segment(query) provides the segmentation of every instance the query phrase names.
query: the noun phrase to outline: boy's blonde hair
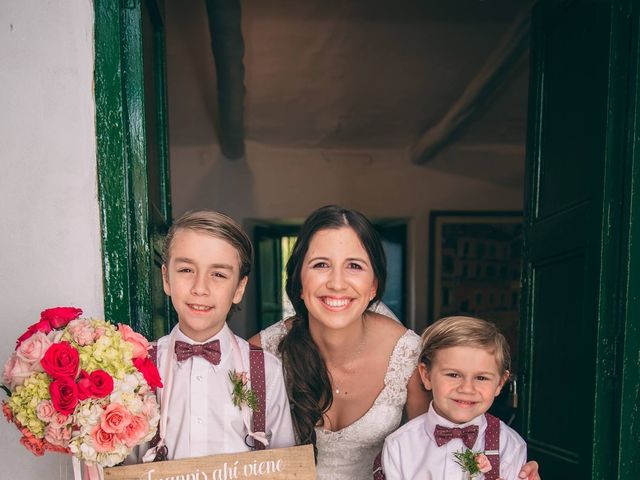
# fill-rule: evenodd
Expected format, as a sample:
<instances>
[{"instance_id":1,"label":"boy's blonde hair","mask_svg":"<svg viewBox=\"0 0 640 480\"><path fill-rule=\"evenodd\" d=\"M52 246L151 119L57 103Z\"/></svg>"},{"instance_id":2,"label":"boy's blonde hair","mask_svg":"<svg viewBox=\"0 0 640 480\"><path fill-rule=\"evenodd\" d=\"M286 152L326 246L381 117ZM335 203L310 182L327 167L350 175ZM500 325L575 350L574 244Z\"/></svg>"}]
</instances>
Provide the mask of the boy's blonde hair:
<instances>
[{"instance_id":1,"label":"boy's blonde hair","mask_svg":"<svg viewBox=\"0 0 640 480\"><path fill-rule=\"evenodd\" d=\"M169 262L171 246L175 236L176 232L185 229L204 233L226 241L236 249L240 260L240 280L250 274L253 261L253 249L252 244L249 238L239 225L239 224L225 214L209 210L199 210L187 212L183 215L172 224L165 238L163 247L162 258L165 265Z\"/></svg>"},{"instance_id":2,"label":"boy's blonde hair","mask_svg":"<svg viewBox=\"0 0 640 480\"><path fill-rule=\"evenodd\" d=\"M463 316L444 317L428 327L423 333L421 339L422 347L419 358L429 371L432 367L436 353L440 350L451 347L461 346L485 349L495 356L501 376L510 371L511 365L510 350L505 338L493 323L476 318Z\"/></svg>"}]
</instances>

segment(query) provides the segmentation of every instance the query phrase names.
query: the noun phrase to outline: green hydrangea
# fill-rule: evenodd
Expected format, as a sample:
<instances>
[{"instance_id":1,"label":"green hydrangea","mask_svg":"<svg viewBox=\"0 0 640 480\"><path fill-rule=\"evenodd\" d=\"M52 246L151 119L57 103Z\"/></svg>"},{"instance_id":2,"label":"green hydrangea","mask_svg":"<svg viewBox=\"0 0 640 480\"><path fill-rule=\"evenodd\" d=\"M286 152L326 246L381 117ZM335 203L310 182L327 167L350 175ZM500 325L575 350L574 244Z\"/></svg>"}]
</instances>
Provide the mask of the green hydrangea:
<instances>
[{"instance_id":1,"label":"green hydrangea","mask_svg":"<svg viewBox=\"0 0 640 480\"><path fill-rule=\"evenodd\" d=\"M125 375L132 372L135 368L132 363L133 347L130 343L123 340L121 335L113 324L102 320L91 320L92 327L104 331L103 335L96 341L93 344L81 346L72 341L74 346L79 352L81 367L89 373L95 370L101 369L108 373L115 379L123 379Z\"/></svg>"},{"instance_id":2,"label":"green hydrangea","mask_svg":"<svg viewBox=\"0 0 640 480\"><path fill-rule=\"evenodd\" d=\"M29 429L37 438L43 438L46 424L37 417L36 410L41 401L50 399L49 387L50 381L47 374L43 373L36 373L27 378L22 386L17 386L15 391L8 400L8 404L18 422Z\"/></svg>"}]
</instances>

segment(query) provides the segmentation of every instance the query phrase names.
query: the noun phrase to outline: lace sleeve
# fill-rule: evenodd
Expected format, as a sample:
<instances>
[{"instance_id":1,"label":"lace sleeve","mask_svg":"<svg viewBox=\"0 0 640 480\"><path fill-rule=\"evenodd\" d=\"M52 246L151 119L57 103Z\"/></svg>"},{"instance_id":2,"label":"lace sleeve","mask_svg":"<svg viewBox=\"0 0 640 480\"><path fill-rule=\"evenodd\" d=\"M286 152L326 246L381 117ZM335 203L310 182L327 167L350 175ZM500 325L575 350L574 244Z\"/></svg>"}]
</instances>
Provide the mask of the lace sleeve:
<instances>
[{"instance_id":1,"label":"lace sleeve","mask_svg":"<svg viewBox=\"0 0 640 480\"><path fill-rule=\"evenodd\" d=\"M260 337L262 348L266 351L276 356L281 360L280 354L278 350L278 346L283 337L287 334L287 328L284 321L284 319L268 327L260 332Z\"/></svg>"},{"instance_id":2,"label":"lace sleeve","mask_svg":"<svg viewBox=\"0 0 640 480\"><path fill-rule=\"evenodd\" d=\"M407 386L409 379L417 367L418 357L420 350L420 338L416 333L408 329L398 341L392 352L384 382L393 400L402 404L406 403L407 390Z\"/></svg>"}]
</instances>

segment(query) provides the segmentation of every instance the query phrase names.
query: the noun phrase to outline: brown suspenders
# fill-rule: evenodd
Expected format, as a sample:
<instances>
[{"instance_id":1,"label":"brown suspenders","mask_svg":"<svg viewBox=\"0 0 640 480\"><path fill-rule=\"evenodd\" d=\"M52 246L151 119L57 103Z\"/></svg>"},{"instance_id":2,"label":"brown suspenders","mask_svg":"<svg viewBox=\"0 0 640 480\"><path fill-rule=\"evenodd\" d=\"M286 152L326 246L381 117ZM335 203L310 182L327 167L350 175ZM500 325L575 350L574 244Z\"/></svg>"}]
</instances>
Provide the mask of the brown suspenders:
<instances>
[{"instance_id":1,"label":"brown suspenders","mask_svg":"<svg viewBox=\"0 0 640 480\"><path fill-rule=\"evenodd\" d=\"M255 392L258 399L258 404L256 409L253 413L253 432L264 432L268 434L265 429L266 427L266 391L265 370L264 353L261 348L250 344L249 360L250 366L250 373L251 389ZM264 450L266 445L254 440L253 450Z\"/></svg>"},{"instance_id":2,"label":"brown suspenders","mask_svg":"<svg viewBox=\"0 0 640 480\"><path fill-rule=\"evenodd\" d=\"M266 386L265 373L264 352L261 348L250 344L249 359L251 386L258 398L258 405L256 409L253 413L253 432L266 432ZM153 342L150 347L149 354L152 361L157 367L157 343ZM248 437L247 435L244 441L254 450L262 450L266 448L261 442L255 441L253 446L247 443ZM167 460L166 456L167 450L165 445L163 452L159 452L154 461ZM150 443L151 447L156 446L159 440L159 431Z\"/></svg>"},{"instance_id":3,"label":"brown suspenders","mask_svg":"<svg viewBox=\"0 0 640 480\"><path fill-rule=\"evenodd\" d=\"M490 471L484 474L484 480L497 480L499 477L500 457L499 453L500 447L499 439L500 435L500 420L492 415L485 413L485 417L487 421L487 427L485 433L484 452L488 459L492 467Z\"/></svg>"}]
</instances>

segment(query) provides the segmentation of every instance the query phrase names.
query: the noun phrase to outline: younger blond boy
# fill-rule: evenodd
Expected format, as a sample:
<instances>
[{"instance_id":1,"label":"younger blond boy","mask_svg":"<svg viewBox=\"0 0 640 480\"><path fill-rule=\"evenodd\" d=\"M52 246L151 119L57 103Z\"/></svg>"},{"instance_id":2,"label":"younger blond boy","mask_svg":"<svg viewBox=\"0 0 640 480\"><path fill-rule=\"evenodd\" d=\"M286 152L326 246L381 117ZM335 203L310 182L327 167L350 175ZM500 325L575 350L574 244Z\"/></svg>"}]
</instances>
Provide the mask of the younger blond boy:
<instances>
[{"instance_id":1,"label":"younger blond boy","mask_svg":"<svg viewBox=\"0 0 640 480\"><path fill-rule=\"evenodd\" d=\"M387 480L404 479L435 479L462 480L470 478L462 467L457 463L455 454L470 451L475 464L484 474L473 478L515 480L526 461L526 442L512 429L487 412L509 377L510 361L509 349L504 337L493 324L476 318L458 316L441 319L426 329L422 336L422 347L418 368L423 385L433 393L433 399L426 413L414 419L386 438L382 455L382 465Z\"/></svg>"}]
</instances>

